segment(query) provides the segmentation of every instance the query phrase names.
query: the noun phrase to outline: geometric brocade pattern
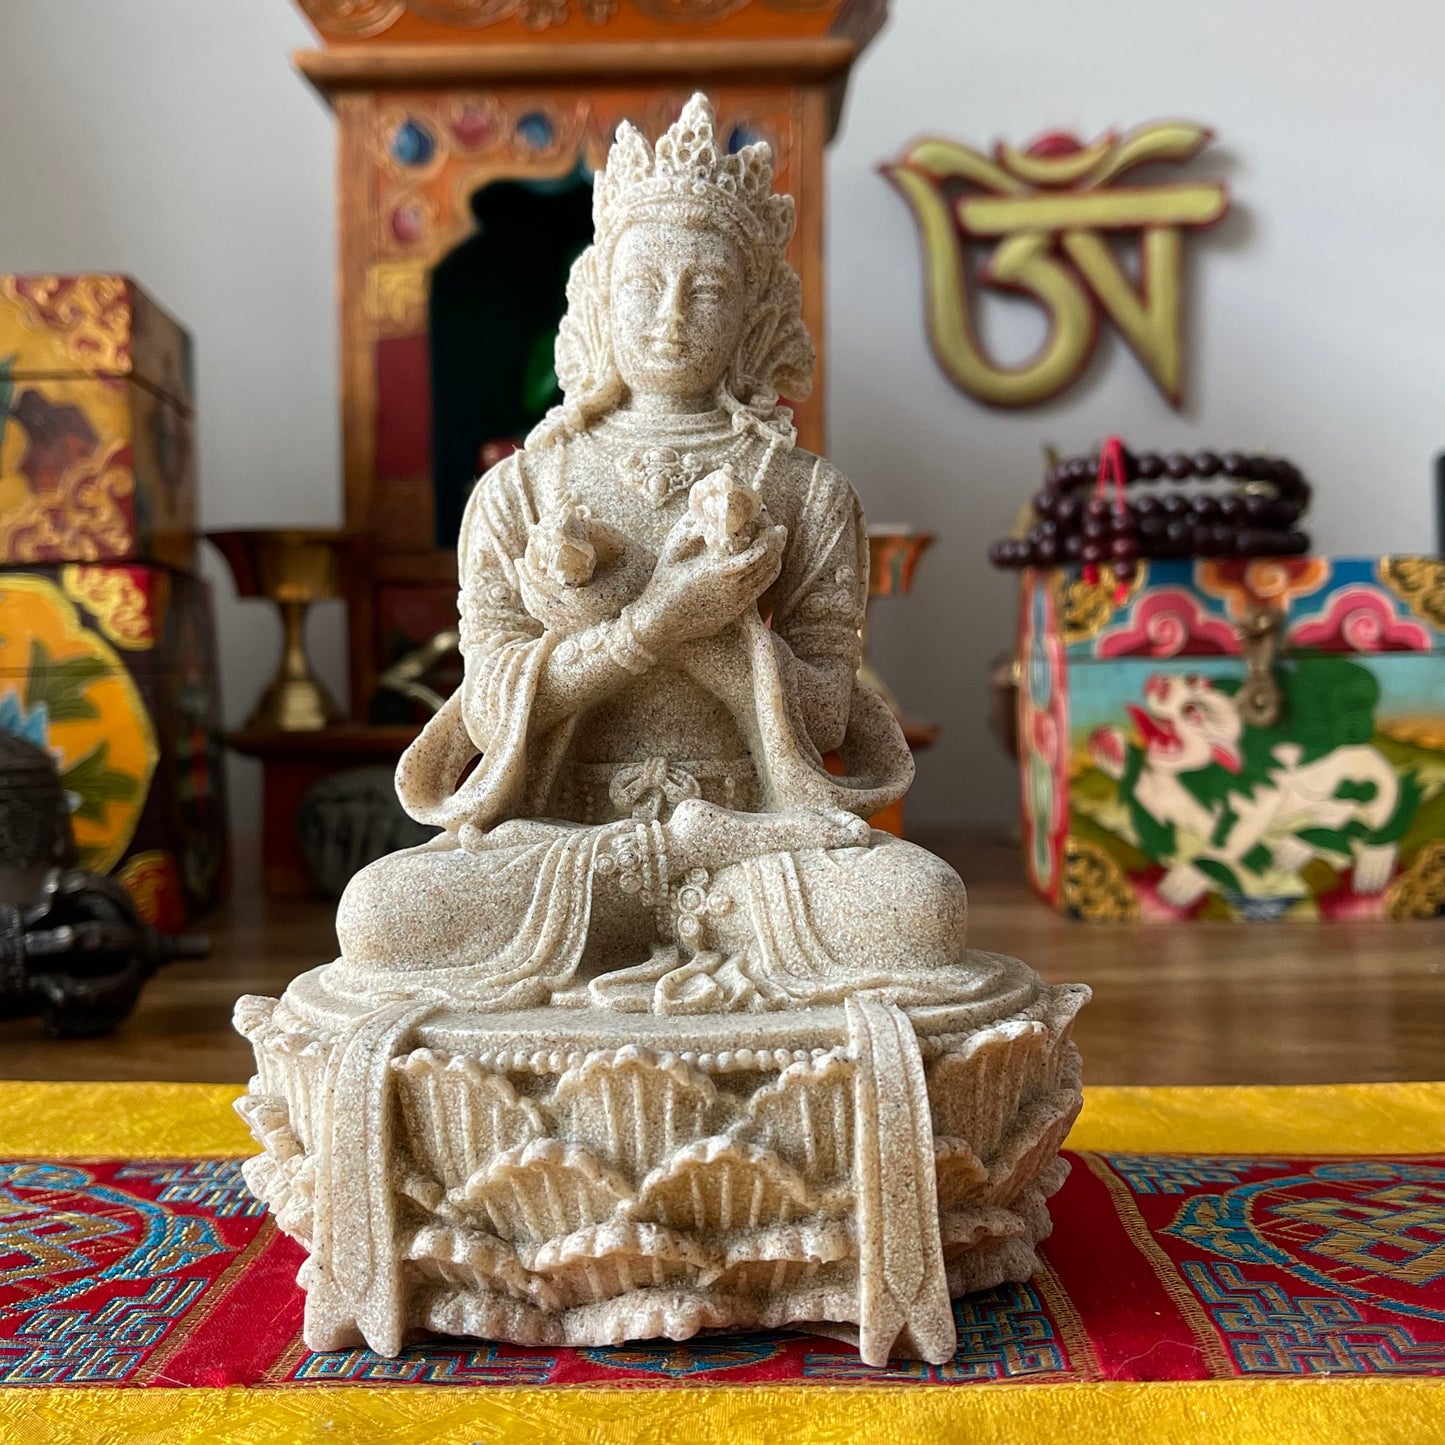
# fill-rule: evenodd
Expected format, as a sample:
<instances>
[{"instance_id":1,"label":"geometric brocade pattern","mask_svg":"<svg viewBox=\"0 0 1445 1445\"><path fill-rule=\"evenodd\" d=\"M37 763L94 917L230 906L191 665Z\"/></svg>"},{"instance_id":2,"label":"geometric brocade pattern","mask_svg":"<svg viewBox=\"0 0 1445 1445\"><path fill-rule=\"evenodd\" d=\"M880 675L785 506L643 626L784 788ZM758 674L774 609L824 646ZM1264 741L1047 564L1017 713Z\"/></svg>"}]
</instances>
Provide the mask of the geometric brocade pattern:
<instances>
[{"instance_id":1,"label":"geometric brocade pattern","mask_svg":"<svg viewBox=\"0 0 1445 1445\"><path fill-rule=\"evenodd\" d=\"M637 1342L611 1348L537 1349L457 1340L415 1343L390 1360L363 1349L313 1353L301 1344L302 1295L294 1280L303 1251L275 1229L246 1190L236 1160L0 1161L0 1386L195 1386L284 1384L318 1391L339 1384L478 1386L694 1385L767 1383L967 1386L978 1382L1445 1375L1445 1160L1299 1159L1112 1154L1071 1156L1072 1172L1051 1206L1056 1231L1041 1247L1045 1266L1033 1279L955 1301L958 1350L941 1366L900 1359L873 1370L843 1341L791 1332L704 1333L689 1342Z\"/></svg>"},{"instance_id":2,"label":"geometric brocade pattern","mask_svg":"<svg viewBox=\"0 0 1445 1445\"><path fill-rule=\"evenodd\" d=\"M117 1179L147 1179L161 1186L157 1198L159 1202L198 1205L208 1213L223 1217L243 1216L260 1218L265 1212L265 1206L249 1190L242 1175L240 1159L203 1159L140 1163L122 1168L117 1173Z\"/></svg>"},{"instance_id":3,"label":"geometric brocade pattern","mask_svg":"<svg viewBox=\"0 0 1445 1445\"><path fill-rule=\"evenodd\" d=\"M1240 1182L1242 1173L1261 1161L1174 1155L1110 1156L1113 1167L1137 1194L1179 1194L1217 1183L1235 1184Z\"/></svg>"},{"instance_id":4,"label":"geometric brocade pattern","mask_svg":"<svg viewBox=\"0 0 1445 1445\"><path fill-rule=\"evenodd\" d=\"M62 1305L25 1316L11 1337L0 1342L0 1385L121 1384L129 1380L146 1355L189 1310L205 1288L204 1280L158 1280L139 1296L115 1296L93 1309Z\"/></svg>"},{"instance_id":5,"label":"geometric brocade pattern","mask_svg":"<svg viewBox=\"0 0 1445 1445\"><path fill-rule=\"evenodd\" d=\"M839 1359L834 1353L810 1352L805 1356L804 1373L807 1378L867 1383L889 1378L920 1383L962 1383L988 1380L1037 1379L1066 1376L1070 1362L1066 1343L1035 1282L1006 1284L953 1302L960 1347L953 1359L939 1366L919 1361L896 1361L883 1371L870 1368L855 1357Z\"/></svg>"},{"instance_id":6,"label":"geometric brocade pattern","mask_svg":"<svg viewBox=\"0 0 1445 1445\"><path fill-rule=\"evenodd\" d=\"M1246 1279L1238 1267L1225 1263L1190 1262L1184 1270L1227 1341L1240 1374L1433 1374L1445 1370L1445 1342L1418 1343L1409 1329L1401 1325L1371 1325L1352 1301L1336 1298L1293 1295L1276 1284Z\"/></svg>"}]
</instances>

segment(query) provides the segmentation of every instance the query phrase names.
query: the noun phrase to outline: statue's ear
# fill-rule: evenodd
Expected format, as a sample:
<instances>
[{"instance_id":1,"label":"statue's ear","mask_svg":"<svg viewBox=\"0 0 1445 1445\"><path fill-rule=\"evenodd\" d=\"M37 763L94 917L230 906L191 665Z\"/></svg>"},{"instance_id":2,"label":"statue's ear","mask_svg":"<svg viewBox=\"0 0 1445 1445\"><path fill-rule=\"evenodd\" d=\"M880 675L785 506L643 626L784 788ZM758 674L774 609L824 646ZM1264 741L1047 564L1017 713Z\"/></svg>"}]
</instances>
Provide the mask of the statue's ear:
<instances>
[{"instance_id":1,"label":"statue's ear","mask_svg":"<svg viewBox=\"0 0 1445 1445\"><path fill-rule=\"evenodd\" d=\"M777 329L772 339L768 363L767 384L791 401L804 401L811 394L813 375L816 360L809 333L801 318L793 318Z\"/></svg>"},{"instance_id":2,"label":"statue's ear","mask_svg":"<svg viewBox=\"0 0 1445 1445\"><path fill-rule=\"evenodd\" d=\"M760 386L771 386L768 362L778 328L779 314L777 307L769 302L756 307L739 348L735 379L743 386L745 392L755 390Z\"/></svg>"},{"instance_id":3,"label":"statue's ear","mask_svg":"<svg viewBox=\"0 0 1445 1445\"><path fill-rule=\"evenodd\" d=\"M558 379L565 393L584 392L597 384L606 366L607 340L604 331L596 247L589 247L574 264L567 285L567 309L559 326L555 355Z\"/></svg>"},{"instance_id":4,"label":"statue's ear","mask_svg":"<svg viewBox=\"0 0 1445 1445\"><path fill-rule=\"evenodd\" d=\"M749 378L752 391L763 390L785 395L791 400L803 400L810 392L815 358L809 334L801 316L801 282L784 260L779 259L771 270L752 315L740 352L739 372Z\"/></svg>"}]
</instances>

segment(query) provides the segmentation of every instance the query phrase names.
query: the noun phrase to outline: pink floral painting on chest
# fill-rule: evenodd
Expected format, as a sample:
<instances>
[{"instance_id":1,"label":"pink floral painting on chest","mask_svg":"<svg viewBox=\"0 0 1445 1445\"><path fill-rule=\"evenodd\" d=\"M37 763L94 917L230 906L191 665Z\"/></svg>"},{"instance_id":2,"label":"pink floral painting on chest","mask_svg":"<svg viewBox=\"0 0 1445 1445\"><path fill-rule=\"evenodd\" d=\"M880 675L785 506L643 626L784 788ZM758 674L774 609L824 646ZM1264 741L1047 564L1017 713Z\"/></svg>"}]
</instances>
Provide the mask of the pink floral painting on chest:
<instances>
[{"instance_id":1,"label":"pink floral painting on chest","mask_svg":"<svg viewBox=\"0 0 1445 1445\"><path fill-rule=\"evenodd\" d=\"M1128 600L1100 603L1066 575L1026 580L1025 646L1033 655L1052 657L1051 692L1040 690L1035 667L1021 704L1027 714L1063 715L1070 743L1056 789L1027 793L1035 885L1055 902L1083 917L1280 919L1432 916L1445 908L1445 567L1431 558L1386 557L1152 564ZM1247 640L1250 626L1262 629L1263 651Z\"/></svg>"}]
</instances>

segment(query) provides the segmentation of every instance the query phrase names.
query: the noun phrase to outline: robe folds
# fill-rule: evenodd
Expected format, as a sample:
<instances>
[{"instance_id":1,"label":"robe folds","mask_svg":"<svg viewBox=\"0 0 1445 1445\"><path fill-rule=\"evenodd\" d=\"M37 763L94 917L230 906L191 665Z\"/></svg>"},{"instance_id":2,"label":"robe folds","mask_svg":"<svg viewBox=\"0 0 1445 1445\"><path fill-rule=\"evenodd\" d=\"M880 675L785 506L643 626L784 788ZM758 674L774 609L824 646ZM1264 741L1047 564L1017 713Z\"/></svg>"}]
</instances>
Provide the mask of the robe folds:
<instances>
[{"instance_id":1,"label":"robe folds","mask_svg":"<svg viewBox=\"0 0 1445 1445\"><path fill-rule=\"evenodd\" d=\"M884 700L853 681L844 735L830 771L806 726L799 700L798 668L835 658L856 675L867 586L867 540L856 495L828 462L749 439L749 458L771 518L788 526L781 572L764 600L713 637L682 645L664 659L725 705L747 750L733 762L664 757L619 763L602 809L577 810L578 787L607 766L571 757L585 709L539 728L536 705L553 655L581 641L550 631L526 609L518 567L532 528L568 494L569 442L507 459L480 481L468 505L461 536L463 683L397 765L397 792L412 817L443 830L433 841L377 861L352 879L337 916L344 957L336 982L376 995L428 997L494 1010L565 1002L669 1012L770 1009L841 998L850 980L907 1001L924 1001L942 984L923 976L960 960L963 947L963 885L939 860L880 834L852 848L828 847L840 809L865 818L903 795L912 779L912 757ZM680 878L650 890L651 911L610 897L609 910L636 908L638 937L617 971L572 990L613 861L647 845L639 829L682 796L697 796L723 773L730 798L737 769L747 772L746 811L818 817L818 844L744 860L721 871L732 918L710 923L711 942L677 933ZM958 927L943 956L915 959L891 989L887 968L855 969L856 939L828 937L837 897L867 898L874 880L912 864L937 895L936 916L957 916ZM652 787L651 809L629 802Z\"/></svg>"},{"instance_id":2,"label":"robe folds","mask_svg":"<svg viewBox=\"0 0 1445 1445\"><path fill-rule=\"evenodd\" d=\"M854 683L841 755L843 774L829 774L802 721L790 675L799 658L840 656L859 661L859 630L867 589L867 540L857 499L846 479L826 461L786 452L767 469L812 467L805 488L774 488L763 478L764 500L774 518L789 525L782 571L773 589L770 627L754 607L712 642L732 655L721 668L712 644L683 646L670 660L725 702L749 748L760 786L760 811L840 807L866 817L902 797L913 778L913 761L893 715L879 695ZM397 766L397 790L405 808L416 820L455 832L468 823L484 831L506 818L546 816L580 719L574 715L538 736L530 719L546 663L562 640L526 612L516 566L538 517L566 493L567 444L557 444L535 459L516 452L481 480L468 504L461 534L461 632L466 681L428 725ZM481 760L464 782L455 782L478 753Z\"/></svg>"}]
</instances>

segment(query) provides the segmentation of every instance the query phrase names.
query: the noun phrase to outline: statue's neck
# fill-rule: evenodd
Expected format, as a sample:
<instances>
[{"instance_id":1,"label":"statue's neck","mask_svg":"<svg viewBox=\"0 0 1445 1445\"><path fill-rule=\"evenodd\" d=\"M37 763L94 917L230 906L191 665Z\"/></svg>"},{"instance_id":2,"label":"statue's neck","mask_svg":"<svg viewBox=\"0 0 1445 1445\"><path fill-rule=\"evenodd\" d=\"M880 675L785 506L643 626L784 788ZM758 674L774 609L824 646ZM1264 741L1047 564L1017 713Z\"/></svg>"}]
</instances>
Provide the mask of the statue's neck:
<instances>
[{"instance_id":1,"label":"statue's neck","mask_svg":"<svg viewBox=\"0 0 1445 1445\"><path fill-rule=\"evenodd\" d=\"M716 392L703 393L693 396L679 396L672 394L631 391L617 409L621 413L651 419L662 419L718 413Z\"/></svg>"},{"instance_id":2,"label":"statue's neck","mask_svg":"<svg viewBox=\"0 0 1445 1445\"><path fill-rule=\"evenodd\" d=\"M660 440L682 439L687 440L714 437L727 437L733 434L731 419L725 411L714 404L697 410L674 408L663 410L643 410L630 406L620 406L606 417L605 426L642 439L650 437Z\"/></svg>"}]
</instances>

